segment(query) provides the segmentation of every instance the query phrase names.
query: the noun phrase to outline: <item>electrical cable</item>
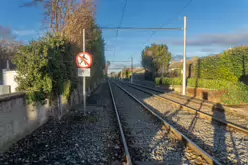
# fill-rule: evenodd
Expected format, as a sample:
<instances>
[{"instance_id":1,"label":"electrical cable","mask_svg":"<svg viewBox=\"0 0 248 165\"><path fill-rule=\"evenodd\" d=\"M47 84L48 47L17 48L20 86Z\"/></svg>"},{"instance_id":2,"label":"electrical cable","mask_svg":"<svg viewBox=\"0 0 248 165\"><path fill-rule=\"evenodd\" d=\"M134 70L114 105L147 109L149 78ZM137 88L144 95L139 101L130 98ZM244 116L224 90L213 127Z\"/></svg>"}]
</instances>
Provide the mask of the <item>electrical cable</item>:
<instances>
[{"instance_id":1,"label":"electrical cable","mask_svg":"<svg viewBox=\"0 0 248 165\"><path fill-rule=\"evenodd\" d=\"M118 25L119 29L121 25L123 21L125 12L127 7L127 0L125 0L125 2L122 12L121 18L119 23L119 27ZM116 42L119 34L119 30L118 28L116 31ZM114 55L115 57L115 52L116 46L114 49Z\"/></svg>"},{"instance_id":2,"label":"electrical cable","mask_svg":"<svg viewBox=\"0 0 248 165\"><path fill-rule=\"evenodd\" d=\"M181 13L193 0L189 0L186 5L184 5L182 9L180 9L177 13L176 11L176 15ZM144 45L148 43L151 39L157 32L158 31L153 31L150 35L148 39L149 40L145 40L147 41L142 44L143 45ZM160 27L160 28L164 27L166 24L166 22L168 22L174 19L174 17L169 18L165 23L163 23Z\"/></svg>"}]
</instances>

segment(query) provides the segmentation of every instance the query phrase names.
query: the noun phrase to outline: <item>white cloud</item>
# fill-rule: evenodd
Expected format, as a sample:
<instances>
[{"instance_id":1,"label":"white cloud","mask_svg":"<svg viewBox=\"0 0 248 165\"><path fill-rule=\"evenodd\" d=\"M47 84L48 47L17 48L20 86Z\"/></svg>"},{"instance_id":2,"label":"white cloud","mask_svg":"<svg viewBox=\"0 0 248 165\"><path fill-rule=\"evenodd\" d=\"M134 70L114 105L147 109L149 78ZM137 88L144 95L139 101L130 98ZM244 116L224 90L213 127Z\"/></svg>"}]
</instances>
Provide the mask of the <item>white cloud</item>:
<instances>
[{"instance_id":1,"label":"white cloud","mask_svg":"<svg viewBox=\"0 0 248 165\"><path fill-rule=\"evenodd\" d=\"M125 67L130 67L131 64L127 62L124 64L121 62L111 62L113 63L110 62L109 70L110 69L121 69Z\"/></svg>"},{"instance_id":2,"label":"white cloud","mask_svg":"<svg viewBox=\"0 0 248 165\"><path fill-rule=\"evenodd\" d=\"M226 33L218 34L214 33L212 34L208 34L200 35L192 39L188 39L187 41L187 45L194 46L212 46L216 45L221 46L232 46L246 44L248 43L248 33L247 29L244 29L242 30L230 33ZM173 41L172 44L177 45L181 45L184 43L181 41Z\"/></svg>"},{"instance_id":3,"label":"white cloud","mask_svg":"<svg viewBox=\"0 0 248 165\"><path fill-rule=\"evenodd\" d=\"M216 52L216 49L212 48L202 48L201 51L204 52L209 53Z\"/></svg>"},{"instance_id":4,"label":"white cloud","mask_svg":"<svg viewBox=\"0 0 248 165\"><path fill-rule=\"evenodd\" d=\"M29 29L25 29L19 30L21 29L15 29L14 31L13 29L13 34L19 36L26 36L35 35L38 33L34 30Z\"/></svg>"},{"instance_id":5,"label":"white cloud","mask_svg":"<svg viewBox=\"0 0 248 165\"><path fill-rule=\"evenodd\" d=\"M114 69L118 70L124 68L124 67L129 68L131 68L131 62L111 62L113 63L110 62L109 70L110 69ZM141 67L141 64L139 63L134 63L133 65L134 69L136 67Z\"/></svg>"}]
</instances>

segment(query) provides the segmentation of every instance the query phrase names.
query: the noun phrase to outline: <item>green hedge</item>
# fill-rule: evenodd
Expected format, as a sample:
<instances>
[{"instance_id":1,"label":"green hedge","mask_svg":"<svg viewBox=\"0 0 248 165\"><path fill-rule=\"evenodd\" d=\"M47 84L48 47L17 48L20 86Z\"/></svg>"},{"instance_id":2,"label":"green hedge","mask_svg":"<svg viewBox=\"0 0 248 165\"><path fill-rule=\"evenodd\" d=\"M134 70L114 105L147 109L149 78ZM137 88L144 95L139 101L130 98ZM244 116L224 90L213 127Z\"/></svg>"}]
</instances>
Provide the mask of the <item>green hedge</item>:
<instances>
[{"instance_id":1,"label":"green hedge","mask_svg":"<svg viewBox=\"0 0 248 165\"><path fill-rule=\"evenodd\" d=\"M248 104L248 86L243 83L238 83L234 84L230 87L228 89L228 93L224 95L222 99L223 103L228 104Z\"/></svg>"},{"instance_id":2,"label":"green hedge","mask_svg":"<svg viewBox=\"0 0 248 165\"><path fill-rule=\"evenodd\" d=\"M213 90L218 90L231 88L233 86L237 84L244 84L242 83L236 83L225 80L221 80L215 79L217 80L204 79L190 78L188 79L187 80L187 86L192 87L196 87L205 88ZM162 84L165 85L182 85L182 78L162 78L158 77L154 79L156 80L155 81L156 85Z\"/></svg>"},{"instance_id":3,"label":"green hedge","mask_svg":"<svg viewBox=\"0 0 248 165\"><path fill-rule=\"evenodd\" d=\"M216 79L216 80L207 79L203 79L189 78L187 81L187 86L191 87L195 87L204 88L212 90L225 90L226 92L227 93L223 95L221 99L224 104L248 104L248 86L245 84L241 82L233 82L225 80L220 80ZM182 79L180 78L159 78L159 77L155 79L155 83L160 82L159 80L161 80L163 85L182 85Z\"/></svg>"},{"instance_id":4,"label":"green hedge","mask_svg":"<svg viewBox=\"0 0 248 165\"><path fill-rule=\"evenodd\" d=\"M155 83L156 85L160 85L161 78L160 77L156 77L158 78L155 78Z\"/></svg>"},{"instance_id":5,"label":"green hedge","mask_svg":"<svg viewBox=\"0 0 248 165\"><path fill-rule=\"evenodd\" d=\"M43 103L46 99L53 100L57 95L63 94L69 99L70 94L76 87L77 78L76 71L76 67L74 67L73 62L74 58L71 53L72 48L69 42L65 39L58 35L47 34L38 41L32 41L28 44L19 48L13 61L17 68L18 75L16 76L16 80L18 84L18 91L27 91L27 100L31 102L39 101Z\"/></svg>"},{"instance_id":6,"label":"green hedge","mask_svg":"<svg viewBox=\"0 0 248 165\"><path fill-rule=\"evenodd\" d=\"M243 75L248 75L248 46L240 46L226 51L223 53L216 56L210 56L196 60L195 64L193 69L195 73L194 77L198 78L207 79L214 79L225 80L233 82L238 82Z\"/></svg>"},{"instance_id":7,"label":"green hedge","mask_svg":"<svg viewBox=\"0 0 248 165\"><path fill-rule=\"evenodd\" d=\"M161 78L162 84L165 85L182 85L182 79L180 78L169 78L165 77L167 78Z\"/></svg>"},{"instance_id":8,"label":"green hedge","mask_svg":"<svg viewBox=\"0 0 248 165\"><path fill-rule=\"evenodd\" d=\"M217 80L205 79L189 78L187 81L187 86L193 87L197 87L210 89L217 90L226 89L230 87L234 84L235 84L235 83L228 81L224 80L220 80L216 79Z\"/></svg>"},{"instance_id":9,"label":"green hedge","mask_svg":"<svg viewBox=\"0 0 248 165\"><path fill-rule=\"evenodd\" d=\"M180 78L174 78L162 77L158 77L156 78L155 79L155 84L158 85L162 84L165 85L182 85L182 79Z\"/></svg>"}]
</instances>

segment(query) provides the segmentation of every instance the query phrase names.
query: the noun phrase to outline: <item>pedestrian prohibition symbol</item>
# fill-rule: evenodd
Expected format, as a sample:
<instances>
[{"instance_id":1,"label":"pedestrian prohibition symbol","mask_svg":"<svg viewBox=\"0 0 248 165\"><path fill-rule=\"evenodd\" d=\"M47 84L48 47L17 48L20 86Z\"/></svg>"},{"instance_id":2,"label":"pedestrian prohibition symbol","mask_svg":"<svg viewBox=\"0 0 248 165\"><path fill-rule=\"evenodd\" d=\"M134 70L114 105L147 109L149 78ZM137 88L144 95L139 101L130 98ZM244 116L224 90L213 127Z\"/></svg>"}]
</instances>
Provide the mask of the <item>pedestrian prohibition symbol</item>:
<instances>
[{"instance_id":1,"label":"pedestrian prohibition symbol","mask_svg":"<svg viewBox=\"0 0 248 165\"><path fill-rule=\"evenodd\" d=\"M78 67L79 68L90 68L92 64L92 57L89 53L85 52L82 52L78 54L76 58L76 63Z\"/></svg>"}]
</instances>

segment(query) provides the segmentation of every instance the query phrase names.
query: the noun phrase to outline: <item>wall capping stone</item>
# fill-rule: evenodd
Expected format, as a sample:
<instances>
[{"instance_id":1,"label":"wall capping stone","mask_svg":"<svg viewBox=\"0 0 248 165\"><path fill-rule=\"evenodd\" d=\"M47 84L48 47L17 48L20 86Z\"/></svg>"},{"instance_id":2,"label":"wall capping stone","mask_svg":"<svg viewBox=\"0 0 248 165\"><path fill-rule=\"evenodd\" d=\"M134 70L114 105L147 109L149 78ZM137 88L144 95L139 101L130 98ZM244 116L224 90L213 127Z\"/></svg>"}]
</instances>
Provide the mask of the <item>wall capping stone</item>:
<instances>
[{"instance_id":1,"label":"wall capping stone","mask_svg":"<svg viewBox=\"0 0 248 165\"><path fill-rule=\"evenodd\" d=\"M7 101L17 98L22 97L26 95L24 92L15 92L17 93L13 93L0 95L0 102Z\"/></svg>"}]
</instances>

